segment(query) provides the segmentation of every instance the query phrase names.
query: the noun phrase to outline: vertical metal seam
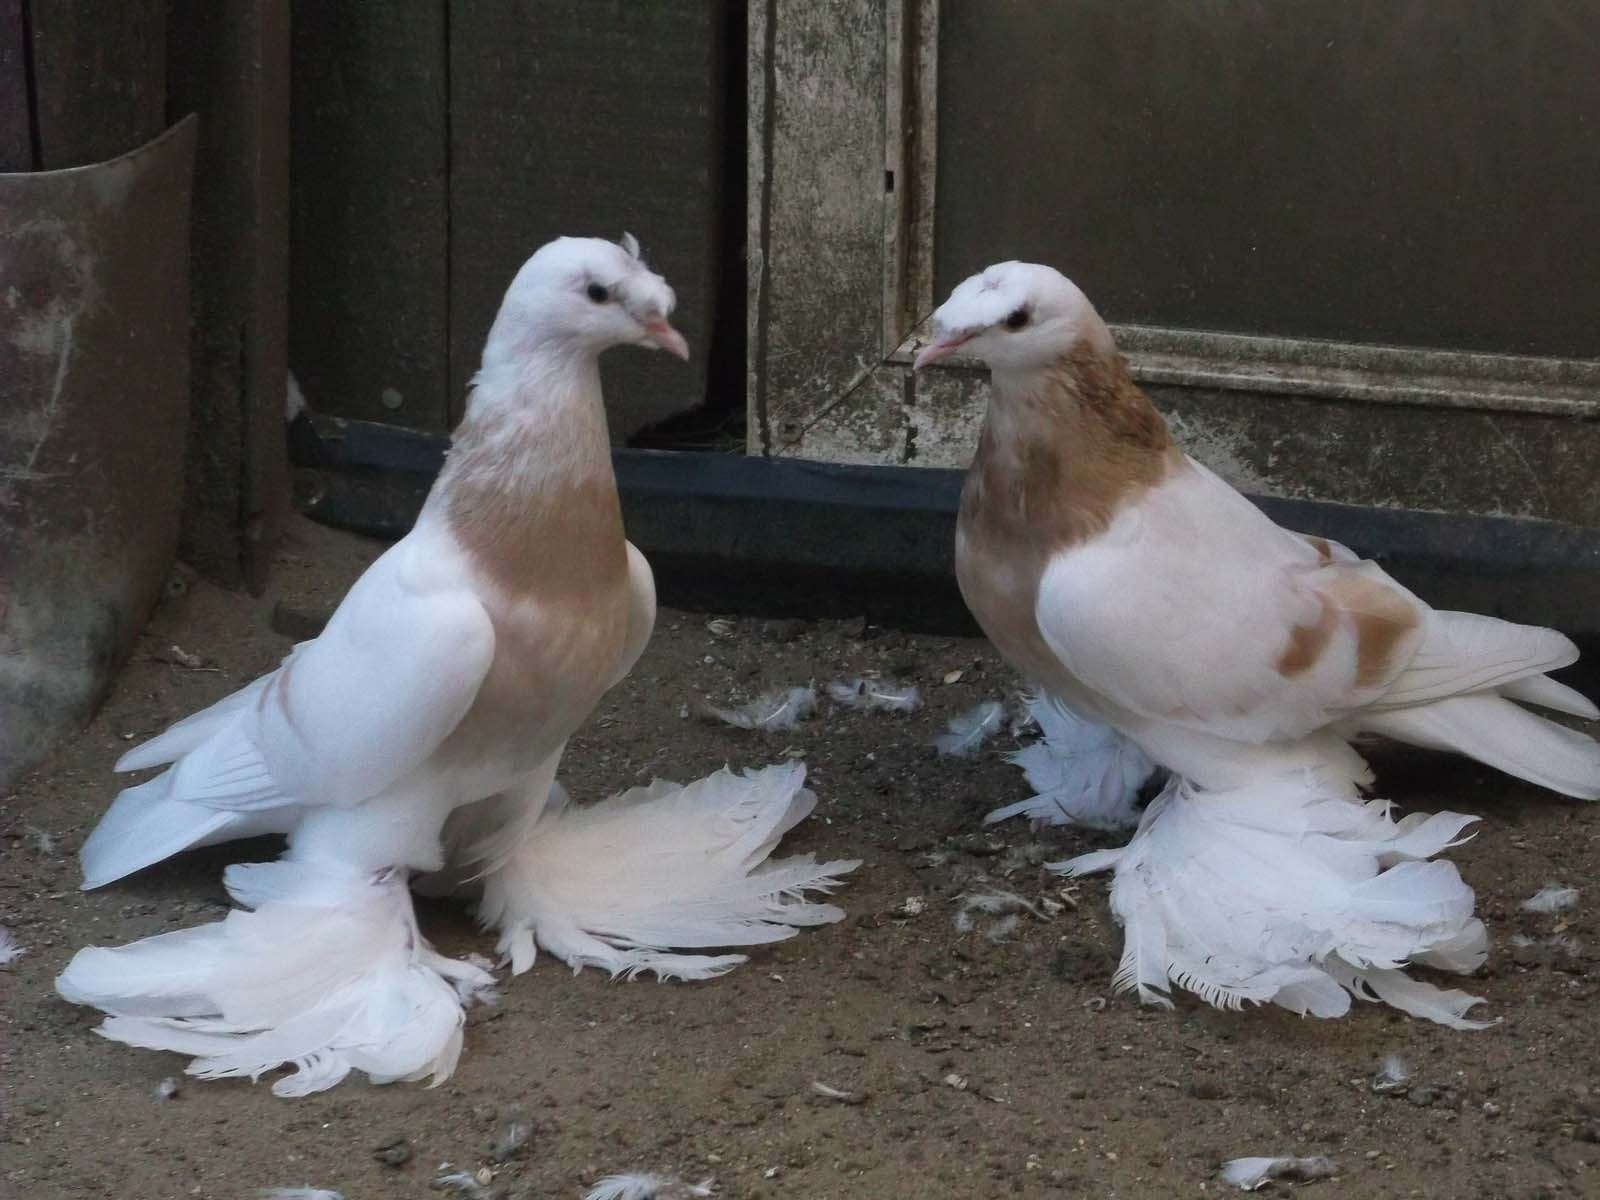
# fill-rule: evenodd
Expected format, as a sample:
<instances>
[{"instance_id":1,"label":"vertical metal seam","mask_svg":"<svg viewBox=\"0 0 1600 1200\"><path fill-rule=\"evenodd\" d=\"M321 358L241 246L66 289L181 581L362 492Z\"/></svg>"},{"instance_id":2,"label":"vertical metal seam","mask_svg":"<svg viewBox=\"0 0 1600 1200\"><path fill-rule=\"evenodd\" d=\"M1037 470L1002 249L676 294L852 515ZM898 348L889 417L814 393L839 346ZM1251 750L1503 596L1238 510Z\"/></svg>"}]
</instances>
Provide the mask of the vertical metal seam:
<instances>
[{"instance_id":1,"label":"vertical metal seam","mask_svg":"<svg viewBox=\"0 0 1600 1200\"><path fill-rule=\"evenodd\" d=\"M757 298L755 364L755 403L763 457L771 457L773 452L768 400L768 373L771 275L771 234L776 95L777 88L775 63L777 0L766 0L766 24L763 33L762 85L764 92L762 116L762 174L760 188L759 244L757 248L761 264Z\"/></svg>"}]
</instances>

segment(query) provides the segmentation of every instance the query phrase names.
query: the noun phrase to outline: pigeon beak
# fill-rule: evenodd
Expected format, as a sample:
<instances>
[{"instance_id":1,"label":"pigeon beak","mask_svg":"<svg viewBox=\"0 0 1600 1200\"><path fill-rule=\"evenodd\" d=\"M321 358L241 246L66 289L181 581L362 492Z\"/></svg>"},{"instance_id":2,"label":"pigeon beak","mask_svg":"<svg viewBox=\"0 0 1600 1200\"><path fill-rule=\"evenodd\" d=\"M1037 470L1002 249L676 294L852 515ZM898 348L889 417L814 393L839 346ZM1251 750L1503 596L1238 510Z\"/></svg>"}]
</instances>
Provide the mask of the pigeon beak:
<instances>
[{"instance_id":1,"label":"pigeon beak","mask_svg":"<svg viewBox=\"0 0 1600 1200\"><path fill-rule=\"evenodd\" d=\"M914 360L914 369L919 369L943 360L975 336L971 333L956 333L945 335L929 343L920 350Z\"/></svg>"},{"instance_id":2,"label":"pigeon beak","mask_svg":"<svg viewBox=\"0 0 1600 1200\"><path fill-rule=\"evenodd\" d=\"M649 341L657 347L666 351L685 361L689 359L689 347L684 337L663 318L648 322L644 325Z\"/></svg>"}]
</instances>

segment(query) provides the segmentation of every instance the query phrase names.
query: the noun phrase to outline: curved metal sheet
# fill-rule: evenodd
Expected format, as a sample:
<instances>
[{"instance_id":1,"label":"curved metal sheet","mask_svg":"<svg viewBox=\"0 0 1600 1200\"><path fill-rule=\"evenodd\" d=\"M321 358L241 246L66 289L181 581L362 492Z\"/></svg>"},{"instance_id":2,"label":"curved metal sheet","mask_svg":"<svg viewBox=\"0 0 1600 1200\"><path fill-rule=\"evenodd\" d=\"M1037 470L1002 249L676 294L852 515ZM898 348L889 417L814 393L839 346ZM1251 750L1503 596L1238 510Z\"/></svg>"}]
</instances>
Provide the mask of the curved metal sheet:
<instances>
[{"instance_id":1,"label":"curved metal sheet","mask_svg":"<svg viewBox=\"0 0 1600 1200\"><path fill-rule=\"evenodd\" d=\"M132 646L172 567L177 541L188 396L189 213L196 124L191 116L152 142L124 156L91 166L31 174L0 174L0 786L42 756L58 738L88 720Z\"/></svg>"}]
</instances>

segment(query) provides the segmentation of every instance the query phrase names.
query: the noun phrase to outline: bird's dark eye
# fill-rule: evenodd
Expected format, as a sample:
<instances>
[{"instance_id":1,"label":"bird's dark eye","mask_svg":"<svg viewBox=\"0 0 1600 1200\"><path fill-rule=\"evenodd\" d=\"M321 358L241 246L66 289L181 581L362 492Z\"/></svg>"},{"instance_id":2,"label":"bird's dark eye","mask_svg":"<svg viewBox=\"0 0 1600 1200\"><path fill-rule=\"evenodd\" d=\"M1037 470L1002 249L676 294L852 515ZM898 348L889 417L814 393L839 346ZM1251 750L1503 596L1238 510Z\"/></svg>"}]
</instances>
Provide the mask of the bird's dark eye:
<instances>
[{"instance_id":1,"label":"bird's dark eye","mask_svg":"<svg viewBox=\"0 0 1600 1200\"><path fill-rule=\"evenodd\" d=\"M1029 323L1030 313L1026 307L1019 307L1010 313L1005 319L1003 323L1008 330L1015 331L1022 329Z\"/></svg>"},{"instance_id":2,"label":"bird's dark eye","mask_svg":"<svg viewBox=\"0 0 1600 1200\"><path fill-rule=\"evenodd\" d=\"M592 282L587 285L586 293L589 299L597 304L607 302L610 298L610 291L602 285Z\"/></svg>"}]
</instances>

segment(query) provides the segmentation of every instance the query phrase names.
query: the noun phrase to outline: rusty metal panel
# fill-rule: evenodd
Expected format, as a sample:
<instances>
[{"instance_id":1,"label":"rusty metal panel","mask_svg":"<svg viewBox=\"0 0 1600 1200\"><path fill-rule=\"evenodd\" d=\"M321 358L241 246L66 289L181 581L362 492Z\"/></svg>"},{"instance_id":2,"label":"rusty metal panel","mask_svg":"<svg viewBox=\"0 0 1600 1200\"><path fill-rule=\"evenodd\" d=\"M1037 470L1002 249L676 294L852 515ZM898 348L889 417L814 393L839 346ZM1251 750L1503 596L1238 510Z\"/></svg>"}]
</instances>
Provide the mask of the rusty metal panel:
<instances>
[{"instance_id":1,"label":"rusty metal panel","mask_svg":"<svg viewBox=\"0 0 1600 1200\"><path fill-rule=\"evenodd\" d=\"M168 576L177 544L188 392L188 243L190 195L196 128L191 118L147 146L110 162L56 172L0 175L0 785L40 756L52 741L89 717L130 648Z\"/></svg>"},{"instance_id":2,"label":"rusty metal panel","mask_svg":"<svg viewBox=\"0 0 1600 1200\"><path fill-rule=\"evenodd\" d=\"M260 591L288 503L287 462L283 427L287 365L289 0L218 4L205 0L173 0L169 100L173 111L200 114L193 234L192 404L182 542L183 559L220 584Z\"/></svg>"},{"instance_id":3,"label":"rusty metal panel","mask_svg":"<svg viewBox=\"0 0 1600 1200\"><path fill-rule=\"evenodd\" d=\"M719 163L722 5L695 0L520 0L516 3L451 5L450 12L450 368L452 397L459 401L477 364L490 322L517 267L539 244L562 233L616 237L626 229L639 237L647 260L679 293L678 323L694 351L689 367L663 355L612 354L602 361L614 439L703 400L709 336L718 275L716 226Z\"/></svg>"},{"instance_id":4,"label":"rusty metal panel","mask_svg":"<svg viewBox=\"0 0 1600 1200\"><path fill-rule=\"evenodd\" d=\"M446 48L446 6L318 0L295 5L292 38L292 197L290 362L310 403L322 412L437 431L448 429L451 391L447 367L448 318Z\"/></svg>"},{"instance_id":5,"label":"rusty metal panel","mask_svg":"<svg viewBox=\"0 0 1600 1200\"><path fill-rule=\"evenodd\" d=\"M40 168L52 170L103 161L142 145L166 128L166 80L167 0L26 0L32 35L35 116L39 134Z\"/></svg>"}]
</instances>

